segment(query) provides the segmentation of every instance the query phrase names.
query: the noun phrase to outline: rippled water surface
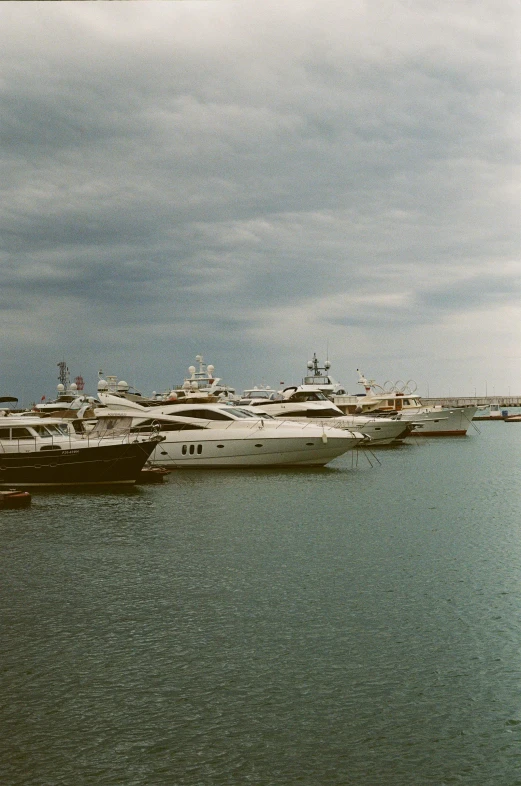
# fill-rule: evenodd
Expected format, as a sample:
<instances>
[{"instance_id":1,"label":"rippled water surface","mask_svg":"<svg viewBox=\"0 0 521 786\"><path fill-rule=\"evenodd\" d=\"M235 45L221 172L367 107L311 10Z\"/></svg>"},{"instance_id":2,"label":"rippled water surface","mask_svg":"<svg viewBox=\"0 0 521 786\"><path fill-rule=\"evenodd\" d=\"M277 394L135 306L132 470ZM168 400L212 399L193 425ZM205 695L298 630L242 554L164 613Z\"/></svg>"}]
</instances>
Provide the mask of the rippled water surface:
<instances>
[{"instance_id":1,"label":"rippled water surface","mask_svg":"<svg viewBox=\"0 0 521 786\"><path fill-rule=\"evenodd\" d=\"M140 785L389 786L461 784L507 786L521 783L521 500L519 479L521 424L483 423L466 438L422 440L378 453L379 463L360 456L355 466L349 454L321 470L178 471L163 485L113 492L34 494L32 509L0 512L1 554L1 689L0 782L5 785Z\"/></svg>"}]
</instances>

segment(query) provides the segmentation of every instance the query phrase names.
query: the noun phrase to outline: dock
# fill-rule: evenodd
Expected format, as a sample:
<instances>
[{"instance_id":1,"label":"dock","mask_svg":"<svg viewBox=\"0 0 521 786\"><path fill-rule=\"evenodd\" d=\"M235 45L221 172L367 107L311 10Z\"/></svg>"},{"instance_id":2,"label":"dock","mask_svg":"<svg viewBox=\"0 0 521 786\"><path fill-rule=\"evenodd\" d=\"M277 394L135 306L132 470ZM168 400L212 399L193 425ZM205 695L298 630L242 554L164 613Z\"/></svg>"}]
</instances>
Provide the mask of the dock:
<instances>
[{"instance_id":1,"label":"dock","mask_svg":"<svg viewBox=\"0 0 521 786\"><path fill-rule=\"evenodd\" d=\"M501 414L504 410L512 416L519 413L509 413L509 408L521 407L521 396L484 396L482 397L458 397L422 398L422 403L429 405L434 404L440 404L445 407L479 406L483 411L483 408L488 409L488 413L482 415L476 414L472 420L479 421L489 421L506 422L509 418ZM491 407L495 409L491 413Z\"/></svg>"},{"instance_id":2,"label":"dock","mask_svg":"<svg viewBox=\"0 0 521 786\"><path fill-rule=\"evenodd\" d=\"M429 405L439 404L445 407L451 407L474 406L485 407L498 406L503 409L511 407L521 407L521 395L511 396L498 396L459 397L425 397L421 396L422 403Z\"/></svg>"}]
</instances>

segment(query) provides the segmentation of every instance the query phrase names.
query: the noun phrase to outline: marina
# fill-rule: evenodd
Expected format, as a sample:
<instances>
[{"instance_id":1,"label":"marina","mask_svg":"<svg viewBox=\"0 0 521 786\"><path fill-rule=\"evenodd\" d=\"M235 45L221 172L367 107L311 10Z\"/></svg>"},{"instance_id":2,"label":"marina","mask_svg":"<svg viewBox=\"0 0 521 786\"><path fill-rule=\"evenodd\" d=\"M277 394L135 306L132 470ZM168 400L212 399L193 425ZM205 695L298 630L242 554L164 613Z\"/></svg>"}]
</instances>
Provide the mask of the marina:
<instances>
[{"instance_id":1,"label":"marina","mask_svg":"<svg viewBox=\"0 0 521 786\"><path fill-rule=\"evenodd\" d=\"M519 258L518 128L520 3L422 2L155 2L42 2L1 4L2 124L0 470L0 786L521 786L521 498L519 487L521 413Z\"/></svg>"}]
</instances>

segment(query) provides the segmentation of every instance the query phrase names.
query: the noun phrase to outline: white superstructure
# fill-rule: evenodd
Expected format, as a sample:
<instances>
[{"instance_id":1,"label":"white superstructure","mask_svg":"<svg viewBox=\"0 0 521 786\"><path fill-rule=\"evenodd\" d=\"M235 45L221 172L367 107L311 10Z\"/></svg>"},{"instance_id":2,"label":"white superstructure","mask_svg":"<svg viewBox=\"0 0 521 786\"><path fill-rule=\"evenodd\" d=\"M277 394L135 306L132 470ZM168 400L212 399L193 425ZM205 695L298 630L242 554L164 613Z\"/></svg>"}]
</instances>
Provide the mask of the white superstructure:
<instances>
[{"instance_id":1,"label":"white superstructure","mask_svg":"<svg viewBox=\"0 0 521 786\"><path fill-rule=\"evenodd\" d=\"M304 377L301 384L297 386L288 386L284 391L309 390L317 390L324 393L328 397L335 395L346 395L345 387L331 376L329 372L331 365L330 361L326 360L323 367L320 366L315 352L312 359L307 362L308 373Z\"/></svg>"}]
</instances>

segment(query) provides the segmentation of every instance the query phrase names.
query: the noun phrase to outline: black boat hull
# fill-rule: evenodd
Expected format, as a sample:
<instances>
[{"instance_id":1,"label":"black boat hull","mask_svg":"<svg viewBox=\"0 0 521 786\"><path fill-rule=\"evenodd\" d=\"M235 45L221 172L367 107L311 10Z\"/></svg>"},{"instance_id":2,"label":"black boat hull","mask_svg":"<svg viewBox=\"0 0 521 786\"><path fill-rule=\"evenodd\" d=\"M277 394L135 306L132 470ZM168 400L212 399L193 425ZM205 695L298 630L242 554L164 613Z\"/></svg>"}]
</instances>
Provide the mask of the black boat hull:
<instances>
[{"instance_id":1,"label":"black boat hull","mask_svg":"<svg viewBox=\"0 0 521 786\"><path fill-rule=\"evenodd\" d=\"M134 484L139 476L142 468L158 443L145 441L138 443L106 445L95 445L65 450L51 450L22 453L0 453L0 487L35 487L60 486Z\"/></svg>"}]
</instances>

